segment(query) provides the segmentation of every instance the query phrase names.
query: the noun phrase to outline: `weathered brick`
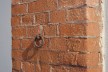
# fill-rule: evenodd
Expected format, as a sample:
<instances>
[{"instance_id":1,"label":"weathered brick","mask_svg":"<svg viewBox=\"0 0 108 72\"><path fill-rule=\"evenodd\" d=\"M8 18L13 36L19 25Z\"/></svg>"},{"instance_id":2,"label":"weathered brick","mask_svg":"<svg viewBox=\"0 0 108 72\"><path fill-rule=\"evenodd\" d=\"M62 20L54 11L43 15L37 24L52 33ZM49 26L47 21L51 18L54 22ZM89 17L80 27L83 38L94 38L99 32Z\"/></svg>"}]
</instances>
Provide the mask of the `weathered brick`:
<instances>
[{"instance_id":1,"label":"weathered brick","mask_svg":"<svg viewBox=\"0 0 108 72\"><path fill-rule=\"evenodd\" d=\"M50 22L53 23L62 23L66 22L66 10L57 10L59 11L54 11L50 13Z\"/></svg>"},{"instance_id":2,"label":"weathered brick","mask_svg":"<svg viewBox=\"0 0 108 72\"><path fill-rule=\"evenodd\" d=\"M19 39L12 39L12 47L13 49L17 49L21 48L21 44Z\"/></svg>"},{"instance_id":3,"label":"weathered brick","mask_svg":"<svg viewBox=\"0 0 108 72\"><path fill-rule=\"evenodd\" d=\"M40 63L36 63L38 64L35 64L35 68L36 72L41 72L41 68Z\"/></svg>"},{"instance_id":4,"label":"weathered brick","mask_svg":"<svg viewBox=\"0 0 108 72\"><path fill-rule=\"evenodd\" d=\"M50 65L45 64L41 64L41 72L50 72Z\"/></svg>"},{"instance_id":5,"label":"weathered brick","mask_svg":"<svg viewBox=\"0 0 108 72\"><path fill-rule=\"evenodd\" d=\"M91 52L95 52L100 50L99 39L98 38L94 39L96 38L91 39L93 38L89 39L85 39L75 38L77 39L73 38L71 38L67 39L67 40L66 44L67 42L67 47L69 48L66 48L70 51L80 51L84 52L88 51Z\"/></svg>"},{"instance_id":6,"label":"weathered brick","mask_svg":"<svg viewBox=\"0 0 108 72\"><path fill-rule=\"evenodd\" d=\"M82 67L70 67L70 68L69 72L87 72L87 69Z\"/></svg>"},{"instance_id":7,"label":"weathered brick","mask_svg":"<svg viewBox=\"0 0 108 72\"><path fill-rule=\"evenodd\" d=\"M58 64L69 65L77 65L77 57L78 53L72 52L74 53L62 52L64 53L59 53L59 61L60 63Z\"/></svg>"},{"instance_id":8,"label":"weathered brick","mask_svg":"<svg viewBox=\"0 0 108 72\"><path fill-rule=\"evenodd\" d=\"M86 66L90 67L94 66L98 66L99 62L99 53L93 53L89 54L78 54L77 58L78 62L77 61L78 65L82 66Z\"/></svg>"},{"instance_id":9,"label":"weathered brick","mask_svg":"<svg viewBox=\"0 0 108 72\"><path fill-rule=\"evenodd\" d=\"M55 0L46 0L47 3L46 5L47 5L48 10L53 11L51 10L56 10L57 6L57 1ZM45 0L44 0L44 1L45 1Z\"/></svg>"},{"instance_id":10,"label":"weathered brick","mask_svg":"<svg viewBox=\"0 0 108 72\"><path fill-rule=\"evenodd\" d=\"M46 10L46 7L43 1L37 1L35 2L29 3L29 12L38 12Z\"/></svg>"},{"instance_id":11,"label":"weathered brick","mask_svg":"<svg viewBox=\"0 0 108 72\"><path fill-rule=\"evenodd\" d=\"M53 64L58 64L58 53L57 52L47 51L40 51L38 55L40 56L40 60L42 63Z\"/></svg>"},{"instance_id":12,"label":"weathered brick","mask_svg":"<svg viewBox=\"0 0 108 72\"><path fill-rule=\"evenodd\" d=\"M22 62L22 71L25 72L35 72L34 69L35 71L34 67L34 64L27 62Z\"/></svg>"},{"instance_id":13,"label":"weathered brick","mask_svg":"<svg viewBox=\"0 0 108 72\"><path fill-rule=\"evenodd\" d=\"M101 29L102 31L102 26L98 23L88 23L90 24L86 24L86 35L93 36L100 36L101 31L102 33Z\"/></svg>"},{"instance_id":14,"label":"weathered brick","mask_svg":"<svg viewBox=\"0 0 108 72\"><path fill-rule=\"evenodd\" d=\"M101 38L93 38L85 40L85 42L84 43L87 49L87 51L92 52L99 52L101 50L100 39Z\"/></svg>"},{"instance_id":15,"label":"weathered brick","mask_svg":"<svg viewBox=\"0 0 108 72\"><path fill-rule=\"evenodd\" d=\"M24 4L20 4L22 5L12 5L12 15L22 14L26 13L26 5Z\"/></svg>"},{"instance_id":16,"label":"weathered brick","mask_svg":"<svg viewBox=\"0 0 108 72\"><path fill-rule=\"evenodd\" d=\"M66 39L64 38L51 38L49 42L50 42L49 47L50 50L61 51L66 51L67 50Z\"/></svg>"},{"instance_id":17,"label":"weathered brick","mask_svg":"<svg viewBox=\"0 0 108 72\"><path fill-rule=\"evenodd\" d=\"M25 39L21 40L22 49L23 48L27 49L25 48L31 48L31 45L33 45L33 40L31 39Z\"/></svg>"},{"instance_id":18,"label":"weathered brick","mask_svg":"<svg viewBox=\"0 0 108 72\"><path fill-rule=\"evenodd\" d=\"M59 5L60 8L65 8L70 7L68 8L73 7L71 8L75 7L79 7L85 4L86 2L86 0L60 0L58 1Z\"/></svg>"},{"instance_id":19,"label":"weathered brick","mask_svg":"<svg viewBox=\"0 0 108 72\"><path fill-rule=\"evenodd\" d=\"M67 20L70 22L78 22L76 23L81 22L88 20L90 22L96 22L101 21L101 13L99 9L97 8L78 8L76 9L70 9L68 12L68 16Z\"/></svg>"},{"instance_id":20,"label":"weathered brick","mask_svg":"<svg viewBox=\"0 0 108 72\"><path fill-rule=\"evenodd\" d=\"M85 36L86 34L86 25L84 24L60 24L59 28L60 30L60 35L63 36Z\"/></svg>"},{"instance_id":21,"label":"weathered brick","mask_svg":"<svg viewBox=\"0 0 108 72\"><path fill-rule=\"evenodd\" d=\"M69 24L62 24L60 25L59 26L59 31L61 32L59 32L61 36L71 36L71 25Z\"/></svg>"},{"instance_id":22,"label":"weathered brick","mask_svg":"<svg viewBox=\"0 0 108 72\"><path fill-rule=\"evenodd\" d=\"M36 14L36 18L35 19L37 24L48 24L49 20L49 15L46 11L45 13L42 13Z\"/></svg>"},{"instance_id":23,"label":"weathered brick","mask_svg":"<svg viewBox=\"0 0 108 72\"><path fill-rule=\"evenodd\" d=\"M102 47L100 43L100 35L102 28L100 24L101 24L102 20L102 15L101 17L102 10L100 6L101 0L12 0L12 38L13 36L12 43L12 50L13 68L13 72L19 71L20 72L70 72L102 72L102 66L101 47ZM40 33L40 24L43 28L42 32L42 36L44 39L44 45L40 48L36 48L34 45L34 39L36 35Z\"/></svg>"},{"instance_id":24,"label":"weathered brick","mask_svg":"<svg viewBox=\"0 0 108 72\"><path fill-rule=\"evenodd\" d=\"M15 16L11 18L11 25L13 26L17 26L21 25L20 22L20 16Z\"/></svg>"},{"instance_id":25,"label":"weathered brick","mask_svg":"<svg viewBox=\"0 0 108 72\"><path fill-rule=\"evenodd\" d=\"M23 51L21 50L12 50L12 58L16 60L22 60L22 55Z\"/></svg>"},{"instance_id":26,"label":"weathered brick","mask_svg":"<svg viewBox=\"0 0 108 72\"><path fill-rule=\"evenodd\" d=\"M28 15L23 15L22 18L22 24L25 25L30 25L34 23L34 19L33 15L27 14Z\"/></svg>"},{"instance_id":27,"label":"weathered brick","mask_svg":"<svg viewBox=\"0 0 108 72\"><path fill-rule=\"evenodd\" d=\"M86 8L86 17L88 21L95 22L100 22L102 20L101 13L101 9L97 8Z\"/></svg>"},{"instance_id":28,"label":"weathered brick","mask_svg":"<svg viewBox=\"0 0 108 72\"><path fill-rule=\"evenodd\" d=\"M57 32L57 26L55 25L48 25L44 26L44 32L45 36L56 36Z\"/></svg>"},{"instance_id":29,"label":"weathered brick","mask_svg":"<svg viewBox=\"0 0 108 72\"><path fill-rule=\"evenodd\" d=\"M13 28L12 32L12 36L15 37L19 38L24 37L26 37L26 27L13 27L12 30Z\"/></svg>"},{"instance_id":30,"label":"weathered brick","mask_svg":"<svg viewBox=\"0 0 108 72\"><path fill-rule=\"evenodd\" d=\"M87 70L87 72L103 72L103 69L101 64L100 66L96 66Z\"/></svg>"},{"instance_id":31,"label":"weathered brick","mask_svg":"<svg viewBox=\"0 0 108 72\"><path fill-rule=\"evenodd\" d=\"M101 2L100 0L58 0L59 6L59 8L75 8L80 7L85 5L94 7L99 5Z\"/></svg>"},{"instance_id":32,"label":"weathered brick","mask_svg":"<svg viewBox=\"0 0 108 72\"><path fill-rule=\"evenodd\" d=\"M27 28L27 36L30 37L35 37L38 33L39 35L39 27L37 26L30 26L28 27Z\"/></svg>"},{"instance_id":33,"label":"weathered brick","mask_svg":"<svg viewBox=\"0 0 108 72\"><path fill-rule=\"evenodd\" d=\"M69 68L61 66L53 66L51 70L53 72L69 72Z\"/></svg>"},{"instance_id":34,"label":"weathered brick","mask_svg":"<svg viewBox=\"0 0 108 72\"><path fill-rule=\"evenodd\" d=\"M13 60L12 69L15 71L20 71L21 67L21 61L15 60Z\"/></svg>"},{"instance_id":35,"label":"weathered brick","mask_svg":"<svg viewBox=\"0 0 108 72\"><path fill-rule=\"evenodd\" d=\"M93 6L91 7L98 6L101 2L101 0L86 0L86 4L89 6Z\"/></svg>"},{"instance_id":36,"label":"weathered brick","mask_svg":"<svg viewBox=\"0 0 108 72\"><path fill-rule=\"evenodd\" d=\"M92 36L100 36L101 31L101 27L99 23L89 23L85 24L61 24L59 25L60 35L63 36L87 36L85 35ZM94 29L95 29L95 30L94 31Z\"/></svg>"},{"instance_id":37,"label":"weathered brick","mask_svg":"<svg viewBox=\"0 0 108 72\"><path fill-rule=\"evenodd\" d=\"M86 8L78 8L76 9L71 9L69 10L67 15L68 17L67 16L67 21L71 22L75 21L73 22L77 21L75 22L80 22L84 20L87 20L86 13Z\"/></svg>"},{"instance_id":38,"label":"weathered brick","mask_svg":"<svg viewBox=\"0 0 108 72\"><path fill-rule=\"evenodd\" d=\"M36 1L38 0L22 0L22 2L31 2Z\"/></svg>"},{"instance_id":39,"label":"weathered brick","mask_svg":"<svg viewBox=\"0 0 108 72\"><path fill-rule=\"evenodd\" d=\"M51 10L55 10L57 5L55 0L38 0L38 1L30 3L29 4L29 12L41 12Z\"/></svg>"},{"instance_id":40,"label":"weathered brick","mask_svg":"<svg viewBox=\"0 0 108 72\"><path fill-rule=\"evenodd\" d=\"M31 62L35 62L39 61L40 57L39 59L39 53L37 52L39 52L37 48L31 47L32 48L27 48L24 52L23 50L22 56L24 61ZM32 46L33 46L33 45L32 44Z\"/></svg>"},{"instance_id":41,"label":"weathered brick","mask_svg":"<svg viewBox=\"0 0 108 72\"><path fill-rule=\"evenodd\" d=\"M45 64L58 64L58 53L57 52L53 52L54 51L36 50L36 51L32 51L36 49L29 49L28 54L26 54L27 52L25 52L25 56L26 56L25 58L27 61L29 61L29 62L35 62L38 63L38 62L45 63ZM30 56L32 56L31 58ZM24 55L23 55L24 58ZM35 53L34 53L35 52ZM33 54L34 54L34 55ZM28 59L27 59L28 58Z\"/></svg>"}]
</instances>

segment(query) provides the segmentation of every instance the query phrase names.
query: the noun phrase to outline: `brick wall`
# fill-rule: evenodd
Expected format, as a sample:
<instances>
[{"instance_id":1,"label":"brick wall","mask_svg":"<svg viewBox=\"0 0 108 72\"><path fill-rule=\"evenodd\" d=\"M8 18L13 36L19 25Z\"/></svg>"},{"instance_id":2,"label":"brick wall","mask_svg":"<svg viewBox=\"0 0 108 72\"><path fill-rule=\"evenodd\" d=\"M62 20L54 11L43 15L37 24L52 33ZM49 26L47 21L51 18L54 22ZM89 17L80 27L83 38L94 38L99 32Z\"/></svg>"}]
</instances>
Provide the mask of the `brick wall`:
<instances>
[{"instance_id":1,"label":"brick wall","mask_svg":"<svg viewBox=\"0 0 108 72\"><path fill-rule=\"evenodd\" d=\"M102 28L101 29L102 24L101 17L102 19L101 10L101 3L103 3L99 0L12 0L12 52L13 72L102 72L102 62L101 47L101 43L100 41L101 37L100 35ZM40 29L42 32L42 36L44 39L44 44L42 48L38 48L34 47L34 39L36 35L40 33Z\"/></svg>"}]
</instances>

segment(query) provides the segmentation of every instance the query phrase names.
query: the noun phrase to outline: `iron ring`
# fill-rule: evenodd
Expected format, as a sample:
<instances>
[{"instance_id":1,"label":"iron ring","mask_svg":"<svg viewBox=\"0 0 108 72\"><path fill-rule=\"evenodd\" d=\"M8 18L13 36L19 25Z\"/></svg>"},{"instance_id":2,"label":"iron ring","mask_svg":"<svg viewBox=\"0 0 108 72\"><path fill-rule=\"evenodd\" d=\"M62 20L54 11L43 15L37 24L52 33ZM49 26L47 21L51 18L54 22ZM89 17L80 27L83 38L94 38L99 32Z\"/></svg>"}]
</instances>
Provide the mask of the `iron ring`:
<instances>
[{"instance_id":1,"label":"iron ring","mask_svg":"<svg viewBox=\"0 0 108 72\"><path fill-rule=\"evenodd\" d=\"M43 45L44 44L44 40L42 36L40 35L36 35L36 36L34 40L34 47L39 48L41 48Z\"/></svg>"}]
</instances>

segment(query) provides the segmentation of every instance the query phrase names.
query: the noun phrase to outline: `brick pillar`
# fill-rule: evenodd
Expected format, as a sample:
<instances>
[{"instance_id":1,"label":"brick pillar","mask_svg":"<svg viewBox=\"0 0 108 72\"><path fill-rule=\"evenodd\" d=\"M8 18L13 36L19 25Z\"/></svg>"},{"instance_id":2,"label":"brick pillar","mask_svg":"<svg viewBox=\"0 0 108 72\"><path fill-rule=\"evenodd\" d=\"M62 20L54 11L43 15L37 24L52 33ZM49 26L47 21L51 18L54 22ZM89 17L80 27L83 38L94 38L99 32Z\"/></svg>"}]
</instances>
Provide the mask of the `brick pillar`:
<instances>
[{"instance_id":1,"label":"brick pillar","mask_svg":"<svg viewBox=\"0 0 108 72\"><path fill-rule=\"evenodd\" d=\"M13 72L102 72L102 67L101 46L101 41L100 43L101 36L100 36L102 28L101 27L102 23L101 8L101 1L99 0L12 0L12 52ZM42 48L38 48L34 47L34 39L37 34L39 34L40 28L40 27L44 29L42 29L42 36L44 39L44 44Z\"/></svg>"}]
</instances>

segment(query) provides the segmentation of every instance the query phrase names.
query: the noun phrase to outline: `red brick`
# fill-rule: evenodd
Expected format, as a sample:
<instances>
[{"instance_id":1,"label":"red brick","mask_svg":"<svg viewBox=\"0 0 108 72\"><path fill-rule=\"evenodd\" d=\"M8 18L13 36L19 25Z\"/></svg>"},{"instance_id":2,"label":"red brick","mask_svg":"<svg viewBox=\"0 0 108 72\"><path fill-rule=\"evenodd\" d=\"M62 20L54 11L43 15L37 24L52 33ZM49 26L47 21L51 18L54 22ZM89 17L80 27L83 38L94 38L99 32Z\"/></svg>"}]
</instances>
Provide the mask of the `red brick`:
<instances>
[{"instance_id":1,"label":"red brick","mask_svg":"<svg viewBox=\"0 0 108 72\"><path fill-rule=\"evenodd\" d=\"M22 2L30 2L35 1L37 0L22 0Z\"/></svg>"},{"instance_id":2,"label":"red brick","mask_svg":"<svg viewBox=\"0 0 108 72\"><path fill-rule=\"evenodd\" d=\"M39 61L40 57L39 59L39 55L38 51L39 53L38 48L31 47L26 49L25 50L22 55L24 61L31 62L35 62ZM32 46L34 46L33 44Z\"/></svg>"},{"instance_id":3,"label":"red brick","mask_svg":"<svg viewBox=\"0 0 108 72\"><path fill-rule=\"evenodd\" d=\"M13 4L17 4L21 2L21 0L12 0L12 4L15 5Z\"/></svg>"},{"instance_id":4,"label":"red brick","mask_svg":"<svg viewBox=\"0 0 108 72\"><path fill-rule=\"evenodd\" d=\"M59 28L60 30L60 35L63 36L85 36L86 34L86 28L85 30L86 26L85 24L61 24Z\"/></svg>"},{"instance_id":5,"label":"red brick","mask_svg":"<svg viewBox=\"0 0 108 72\"><path fill-rule=\"evenodd\" d=\"M20 71L21 67L21 61L15 60L13 60L12 68L13 70L17 70Z\"/></svg>"},{"instance_id":6,"label":"red brick","mask_svg":"<svg viewBox=\"0 0 108 72\"><path fill-rule=\"evenodd\" d=\"M87 20L94 22L100 22L102 19L101 14L101 10L98 8L86 8L86 14Z\"/></svg>"},{"instance_id":7,"label":"red brick","mask_svg":"<svg viewBox=\"0 0 108 72\"><path fill-rule=\"evenodd\" d=\"M101 50L100 39L100 35L102 27L100 24L102 21L102 17L101 15L102 11L100 6L101 0L12 0L12 38L13 36L12 43L12 50L13 68L13 72L15 72L15 69L20 72L47 72L102 72L102 64L101 66L102 61ZM42 34L44 39L44 45L40 48L38 48L34 47L34 43L33 41L36 35L40 33L40 28L38 27L42 24L43 28Z\"/></svg>"},{"instance_id":8,"label":"red brick","mask_svg":"<svg viewBox=\"0 0 108 72\"><path fill-rule=\"evenodd\" d=\"M86 4L88 5L86 6L92 6L93 7L98 5L102 2L99 0L59 0L58 4L59 2L59 5L60 8L65 8L70 7L68 8L72 7L73 8L82 6Z\"/></svg>"},{"instance_id":9,"label":"red brick","mask_svg":"<svg viewBox=\"0 0 108 72\"><path fill-rule=\"evenodd\" d=\"M33 15L28 14L23 16L22 17L22 24L29 25L33 24L34 23L34 19Z\"/></svg>"},{"instance_id":10,"label":"red brick","mask_svg":"<svg viewBox=\"0 0 108 72\"><path fill-rule=\"evenodd\" d=\"M12 39L12 47L13 49L17 49L21 48L21 45L20 40L16 39Z\"/></svg>"},{"instance_id":11,"label":"red brick","mask_svg":"<svg viewBox=\"0 0 108 72\"><path fill-rule=\"evenodd\" d=\"M37 24L48 24L49 20L49 15L46 11L45 13L42 13L36 14L36 18L35 19Z\"/></svg>"},{"instance_id":12,"label":"red brick","mask_svg":"<svg viewBox=\"0 0 108 72\"><path fill-rule=\"evenodd\" d=\"M34 65L34 64L27 62L23 62L22 65L22 71L25 72L35 72Z\"/></svg>"},{"instance_id":13,"label":"red brick","mask_svg":"<svg viewBox=\"0 0 108 72\"><path fill-rule=\"evenodd\" d=\"M78 54L77 61L78 59L78 65L83 66L98 66L99 62L99 54L97 53L93 53L89 54Z\"/></svg>"},{"instance_id":14,"label":"red brick","mask_svg":"<svg viewBox=\"0 0 108 72\"><path fill-rule=\"evenodd\" d=\"M50 22L53 23L62 23L66 22L66 10L58 10L60 11L55 11L51 12L50 17Z\"/></svg>"},{"instance_id":15,"label":"red brick","mask_svg":"<svg viewBox=\"0 0 108 72\"><path fill-rule=\"evenodd\" d=\"M101 64L100 66L98 66L88 69L87 72L103 72L103 69Z\"/></svg>"},{"instance_id":16,"label":"red brick","mask_svg":"<svg viewBox=\"0 0 108 72\"><path fill-rule=\"evenodd\" d=\"M46 5L45 7L44 1L37 1L35 2L29 3L29 10L30 14L32 12L39 12L47 10L46 9Z\"/></svg>"},{"instance_id":17,"label":"red brick","mask_svg":"<svg viewBox=\"0 0 108 72\"><path fill-rule=\"evenodd\" d=\"M31 45L33 45L33 40L31 39L25 39L21 40L22 45L21 43L23 49L24 47L26 49L27 48L31 48Z\"/></svg>"},{"instance_id":18,"label":"red brick","mask_svg":"<svg viewBox=\"0 0 108 72\"><path fill-rule=\"evenodd\" d=\"M101 21L101 16L100 9L98 8L80 8L76 9L72 9L68 11L68 16L67 20L70 22L83 22L85 20L86 21L87 20L91 22L96 22Z\"/></svg>"},{"instance_id":19,"label":"red brick","mask_svg":"<svg viewBox=\"0 0 108 72\"><path fill-rule=\"evenodd\" d=\"M84 46L84 39L80 39L70 38L71 39L67 39L67 46L69 51L85 51L86 50Z\"/></svg>"},{"instance_id":20,"label":"red brick","mask_svg":"<svg viewBox=\"0 0 108 72\"><path fill-rule=\"evenodd\" d=\"M13 28L12 33L13 37L21 38L22 37L26 37L26 28L24 27L13 27L12 30Z\"/></svg>"},{"instance_id":21,"label":"red brick","mask_svg":"<svg viewBox=\"0 0 108 72\"><path fill-rule=\"evenodd\" d=\"M12 16L11 23L12 26L16 26L20 25L20 16L14 16L13 18Z\"/></svg>"},{"instance_id":22,"label":"red brick","mask_svg":"<svg viewBox=\"0 0 108 72\"><path fill-rule=\"evenodd\" d=\"M41 68L40 63L36 63L38 64L35 64L35 68L36 72L41 72Z\"/></svg>"},{"instance_id":23,"label":"red brick","mask_svg":"<svg viewBox=\"0 0 108 72\"><path fill-rule=\"evenodd\" d=\"M57 1L55 0L46 0L47 3L46 5L47 5L48 10L53 11L51 10L56 10L57 6ZM45 0L44 0L44 1L45 1Z\"/></svg>"},{"instance_id":24,"label":"red brick","mask_svg":"<svg viewBox=\"0 0 108 72\"><path fill-rule=\"evenodd\" d=\"M85 20L86 21L87 20L91 22L96 22L101 21L101 14L99 9L97 8L78 8L76 9L70 9L68 12L68 16L67 20L71 22L74 22L72 21L77 22L81 22Z\"/></svg>"},{"instance_id":25,"label":"red brick","mask_svg":"<svg viewBox=\"0 0 108 72\"><path fill-rule=\"evenodd\" d=\"M60 64L69 65L77 65L77 56L78 54L74 52L73 53L63 52L64 53L59 53L59 60Z\"/></svg>"},{"instance_id":26,"label":"red brick","mask_svg":"<svg viewBox=\"0 0 108 72\"><path fill-rule=\"evenodd\" d=\"M29 12L40 12L50 10L55 10L56 8L56 1L54 0L38 0L38 1L30 3L29 6Z\"/></svg>"},{"instance_id":27,"label":"red brick","mask_svg":"<svg viewBox=\"0 0 108 72\"><path fill-rule=\"evenodd\" d=\"M39 27L37 26L30 26L28 27L27 28L27 36L30 37L35 37L38 33L39 35Z\"/></svg>"},{"instance_id":28,"label":"red brick","mask_svg":"<svg viewBox=\"0 0 108 72\"><path fill-rule=\"evenodd\" d=\"M80 21L87 20L86 12L86 8L78 8L76 9L70 9L68 12L68 16L67 21L73 22L74 21L78 21L79 22Z\"/></svg>"},{"instance_id":29,"label":"red brick","mask_svg":"<svg viewBox=\"0 0 108 72\"><path fill-rule=\"evenodd\" d=\"M71 36L71 25L69 24L61 24L60 26L59 24L60 35L63 36Z\"/></svg>"},{"instance_id":30,"label":"red brick","mask_svg":"<svg viewBox=\"0 0 108 72\"><path fill-rule=\"evenodd\" d=\"M58 53L57 52L47 51L40 51L38 55L40 56L40 62L50 64L58 64Z\"/></svg>"},{"instance_id":31,"label":"red brick","mask_svg":"<svg viewBox=\"0 0 108 72\"><path fill-rule=\"evenodd\" d=\"M65 67L61 66L53 66L51 70L53 72L69 72L69 69Z\"/></svg>"},{"instance_id":32,"label":"red brick","mask_svg":"<svg viewBox=\"0 0 108 72\"><path fill-rule=\"evenodd\" d=\"M89 23L91 24L87 24L86 27L86 34L90 36L100 36L100 34L102 31L101 30L102 28L100 24L98 23Z\"/></svg>"},{"instance_id":33,"label":"red brick","mask_svg":"<svg viewBox=\"0 0 108 72\"><path fill-rule=\"evenodd\" d=\"M66 51L67 49L66 43L66 39L64 38L51 38L49 42L50 42L49 47L50 50L61 51Z\"/></svg>"},{"instance_id":34,"label":"red brick","mask_svg":"<svg viewBox=\"0 0 108 72\"><path fill-rule=\"evenodd\" d=\"M46 39L44 40L44 44L42 48L39 49L34 47L34 43L32 42L32 43L29 42L29 39L27 40L27 42L25 42L26 40L24 41L24 43L28 43L28 44L22 46L24 46L27 47L26 50L24 51L24 53L23 53L23 59L29 61L29 62L37 62L40 58L41 57L41 61L44 62L44 57L41 57L42 54L44 56L46 57L45 55L48 55L49 54L49 52L48 53L46 51L45 52L43 50L48 50L48 46L49 44L48 44L48 39ZM47 62L49 61L50 62L49 60L48 61L46 60ZM49 56L46 56L49 57ZM49 59L49 58L46 58ZM46 53L44 54L44 53ZM27 46L28 46L28 47Z\"/></svg>"},{"instance_id":35,"label":"red brick","mask_svg":"<svg viewBox=\"0 0 108 72\"><path fill-rule=\"evenodd\" d=\"M46 25L45 27L44 25L44 30L45 36L56 36L57 32L57 26L55 25Z\"/></svg>"},{"instance_id":36,"label":"red brick","mask_svg":"<svg viewBox=\"0 0 108 72\"><path fill-rule=\"evenodd\" d=\"M87 51L94 52L99 52L101 49L100 42L100 38L93 38L85 40L84 44L86 45Z\"/></svg>"},{"instance_id":37,"label":"red brick","mask_svg":"<svg viewBox=\"0 0 108 72\"><path fill-rule=\"evenodd\" d=\"M35 49L31 48L33 49L29 50L32 54L32 55L27 54L30 56L32 56L33 55L33 51L34 52L34 56L30 59L28 60L31 62L36 62L37 64L40 63L40 54L39 56L40 52L38 49ZM34 51L34 50L35 50L36 51ZM25 53L25 55L26 55L26 54Z\"/></svg>"},{"instance_id":38,"label":"red brick","mask_svg":"<svg viewBox=\"0 0 108 72\"><path fill-rule=\"evenodd\" d=\"M70 72L87 72L87 69L82 67L83 68L79 67L71 67L69 71ZM91 72L92 72L92 71L91 70Z\"/></svg>"},{"instance_id":39,"label":"red brick","mask_svg":"<svg viewBox=\"0 0 108 72\"><path fill-rule=\"evenodd\" d=\"M89 23L87 24L60 24L59 28L60 30L60 35L63 36L87 36L85 35L92 36L100 36L101 30L102 29L99 23ZM94 29L95 29L95 30L94 31Z\"/></svg>"},{"instance_id":40,"label":"red brick","mask_svg":"<svg viewBox=\"0 0 108 72\"><path fill-rule=\"evenodd\" d=\"M73 38L67 39L67 40L66 44L67 42L67 47L69 48L66 48L70 51L80 51L84 52L87 51L91 52L95 52L100 50L100 46L99 48L100 44L99 46L99 40L100 39L96 38L91 39L93 38L88 39L90 38L86 39L82 39L76 38L77 39Z\"/></svg>"},{"instance_id":41,"label":"red brick","mask_svg":"<svg viewBox=\"0 0 108 72\"><path fill-rule=\"evenodd\" d=\"M50 72L50 65L45 64L41 64L41 72Z\"/></svg>"},{"instance_id":42,"label":"red brick","mask_svg":"<svg viewBox=\"0 0 108 72\"><path fill-rule=\"evenodd\" d=\"M32 58L28 60L30 62L34 62L39 63L37 62L48 64L58 64L58 53L56 52L45 50L36 50L38 51L34 51L35 53L35 54ZM33 49L30 50L32 51L29 50L28 56L30 56L30 51L33 55L33 52L32 50L35 50Z\"/></svg>"},{"instance_id":43,"label":"red brick","mask_svg":"<svg viewBox=\"0 0 108 72\"><path fill-rule=\"evenodd\" d=\"M26 5L24 4L20 4L22 5L13 5L12 8L12 15L22 14L26 13Z\"/></svg>"},{"instance_id":44,"label":"red brick","mask_svg":"<svg viewBox=\"0 0 108 72\"><path fill-rule=\"evenodd\" d=\"M101 0L86 0L86 4L90 6L98 6L101 2Z\"/></svg>"},{"instance_id":45,"label":"red brick","mask_svg":"<svg viewBox=\"0 0 108 72\"><path fill-rule=\"evenodd\" d=\"M59 0L59 7L61 8L74 7L78 7L84 5L86 2L86 0Z\"/></svg>"},{"instance_id":46,"label":"red brick","mask_svg":"<svg viewBox=\"0 0 108 72\"><path fill-rule=\"evenodd\" d=\"M19 50L12 50L12 58L16 60L22 60L22 55L23 51Z\"/></svg>"}]
</instances>

